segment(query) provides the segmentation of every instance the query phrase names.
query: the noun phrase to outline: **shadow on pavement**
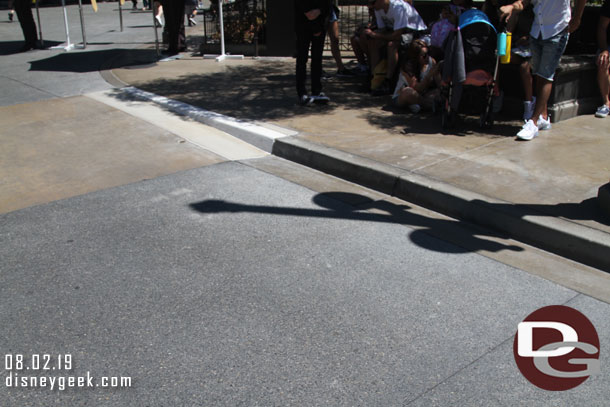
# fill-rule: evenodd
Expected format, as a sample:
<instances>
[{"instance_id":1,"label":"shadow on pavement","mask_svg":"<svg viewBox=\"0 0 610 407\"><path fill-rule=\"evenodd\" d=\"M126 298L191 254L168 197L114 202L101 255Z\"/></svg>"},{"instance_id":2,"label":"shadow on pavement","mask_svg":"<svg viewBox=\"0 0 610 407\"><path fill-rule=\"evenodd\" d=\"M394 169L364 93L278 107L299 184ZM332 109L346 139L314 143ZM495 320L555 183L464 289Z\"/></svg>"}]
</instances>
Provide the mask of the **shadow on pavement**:
<instances>
[{"instance_id":1,"label":"shadow on pavement","mask_svg":"<svg viewBox=\"0 0 610 407\"><path fill-rule=\"evenodd\" d=\"M410 233L409 237L414 244L429 250L446 253L465 253L481 251L498 252L503 250L518 251L524 251L521 247L504 244L478 236L484 235L494 238L505 238L507 237L487 230L462 227L465 223L453 220L436 219L412 213L407 205L398 205L385 201L375 201L369 198L358 194L339 192L318 193L312 201L323 209L313 209L242 204L219 200L207 200L188 205L194 210L201 213L228 213L245 212L274 215L312 217L387 223L396 223L418 228ZM429 236L430 235L443 239L443 242ZM446 240L450 241L454 244L446 244ZM457 239L450 236L460 235Z\"/></svg>"},{"instance_id":2,"label":"shadow on pavement","mask_svg":"<svg viewBox=\"0 0 610 407\"><path fill-rule=\"evenodd\" d=\"M440 116L432 113L413 114L392 105L391 97L373 97L364 90L363 78L340 78L332 77L323 83L325 93L331 97L329 105L304 107L297 104L295 84L294 67L291 63L268 61L260 61L256 64L244 66L228 66L219 72L201 73L161 78L134 83L140 89L193 105L211 111L229 116L247 120L274 121L292 118L296 116L312 116L312 120L323 120L338 109L345 111L356 111L358 115L368 121L372 126L405 134L437 134L441 131ZM478 119L464 119L461 128L451 130L447 135L462 135L478 133L486 137L513 137L518 128L512 123L503 121L483 131L477 127Z\"/></svg>"},{"instance_id":3,"label":"shadow on pavement","mask_svg":"<svg viewBox=\"0 0 610 407\"><path fill-rule=\"evenodd\" d=\"M94 72L111 67L121 67L133 65L140 65L150 63L157 60L154 50L139 49L135 50L118 48L118 49L101 50L63 53L55 55L51 57L30 62L30 71L74 72L79 73Z\"/></svg>"},{"instance_id":4,"label":"shadow on pavement","mask_svg":"<svg viewBox=\"0 0 610 407\"><path fill-rule=\"evenodd\" d=\"M0 42L0 56L12 55L15 54L20 53L20 50L24 44L24 41L6 41L4 42ZM44 49L59 45L61 44L61 42L53 41L44 41Z\"/></svg>"}]
</instances>

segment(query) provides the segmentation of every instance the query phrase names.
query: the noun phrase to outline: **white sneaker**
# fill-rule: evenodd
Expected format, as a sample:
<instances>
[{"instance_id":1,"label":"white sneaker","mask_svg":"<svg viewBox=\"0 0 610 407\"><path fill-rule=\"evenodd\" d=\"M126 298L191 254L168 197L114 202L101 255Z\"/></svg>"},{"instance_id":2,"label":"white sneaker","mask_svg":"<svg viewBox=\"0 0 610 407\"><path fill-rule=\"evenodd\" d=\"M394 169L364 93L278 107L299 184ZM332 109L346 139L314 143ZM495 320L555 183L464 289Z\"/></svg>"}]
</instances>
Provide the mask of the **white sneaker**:
<instances>
[{"instance_id":1,"label":"white sneaker","mask_svg":"<svg viewBox=\"0 0 610 407\"><path fill-rule=\"evenodd\" d=\"M604 118L610 114L610 107L607 105L603 105L599 107L598 106L595 116L599 118Z\"/></svg>"},{"instance_id":2,"label":"white sneaker","mask_svg":"<svg viewBox=\"0 0 610 407\"><path fill-rule=\"evenodd\" d=\"M524 111L523 118L524 122L532 118L536 103L536 97L532 97L532 100L523 102L524 107Z\"/></svg>"},{"instance_id":3,"label":"white sneaker","mask_svg":"<svg viewBox=\"0 0 610 407\"><path fill-rule=\"evenodd\" d=\"M321 92L317 95L312 95L311 98L313 101L313 103L320 104L327 104L330 100L331 99L322 92Z\"/></svg>"},{"instance_id":4,"label":"white sneaker","mask_svg":"<svg viewBox=\"0 0 610 407\"><path fill-rule=\"evenodd\" d=\"M299 104L302 106L308 106L312 104L313 103L313 99L309 96L305 94L306 95L302 95L299 99Z\"/></svg>"},{"instance_id":5,"label":"white sneaker","mask_svg":"<svg viewBox=\"0 0 610 407\"><path fill-rule=\"evenodd\" d=\"M552 126L551 125L550 118L545 120L541 114L538 119L537 125L539 130L550 130Z\"/></svg>"},{"instance_id":6,"label":"white sneaker","mask_svg":"<svg viewBox=\"0 0 610 407\"><path fill-rule=\"evenodd\" d=\"M517 134L517 139L528 141L533 139L534 138L538 135L538 128L531 119L524 124L522 128Z\"/></svg>"}]
</instances>

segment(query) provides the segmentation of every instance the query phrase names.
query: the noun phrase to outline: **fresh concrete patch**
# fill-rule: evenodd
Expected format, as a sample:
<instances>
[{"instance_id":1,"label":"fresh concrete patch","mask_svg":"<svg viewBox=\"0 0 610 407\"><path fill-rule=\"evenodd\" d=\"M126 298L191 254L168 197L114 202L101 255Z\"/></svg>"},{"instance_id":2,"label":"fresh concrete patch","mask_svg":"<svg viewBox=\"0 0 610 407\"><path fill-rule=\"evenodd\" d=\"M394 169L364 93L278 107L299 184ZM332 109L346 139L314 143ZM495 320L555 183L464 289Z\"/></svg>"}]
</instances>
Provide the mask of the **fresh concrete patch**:
<instances>
[{"instance_id":1,"label":"fresh concrete patch","mask_svg":"<svg viewBox=\"0 0 610 407\"><path fill-rule=\"evenodd\" d=\"M98 190L222 162L224 158L188 143L173 133L87 97L78 96L69 98L55 99L20 105L0 107L0 122L4 123L0 139L3 147L0 151L0 171L3 175L3 181L0 185L0 214L31 206L75 196Z\"/></svg>"}]
</instances>

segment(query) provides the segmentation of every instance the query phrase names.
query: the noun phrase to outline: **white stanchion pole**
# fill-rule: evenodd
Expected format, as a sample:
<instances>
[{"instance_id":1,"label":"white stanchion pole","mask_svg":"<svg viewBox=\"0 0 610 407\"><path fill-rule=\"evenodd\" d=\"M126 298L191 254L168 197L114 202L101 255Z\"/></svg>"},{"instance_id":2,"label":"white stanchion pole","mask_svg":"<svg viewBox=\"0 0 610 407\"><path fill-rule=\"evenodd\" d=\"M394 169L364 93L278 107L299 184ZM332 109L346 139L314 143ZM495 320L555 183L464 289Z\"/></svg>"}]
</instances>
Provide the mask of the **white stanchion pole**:
<instances>
[{"instance_id":1,"label":"white stanchion pole","mask_svg":"<svg viewBox=\"0 0 610 407\"><path fill-rule=\"evenodd\" d=\"M51 48L54 49L64 49L65 51L69 51L75 48L83 49L85 46L78 46L78 47L71 43L70 38L67 11L65 0L62 0L62 6L63 10L65 27L66 37L66 41L64 44L57 46ZM83 40L85 40L84 29L84 23L81 17L81 28L83 31Z\"/></svg>"},{"instance_id":2,"label":"white stanchion pole","mask_svg":"<svg viewBox=\"0 0 610 407\"><path fill-rule=\"evenodd\" d=\"M219 0L219 21L220 25L221 47L221 55L204 54L204 59L216 59L217 62L221 62L225 59L244 59L244 55L227 55L225 52L224 28L223 17L223 0Z\"/></svg>"},{"instance_id":3,"label":"white stanchion pole","mask_svg":"<svg viewBox=\"0 0 610 407\"><path fill-rule=\"evenodd\" d=\"M71 45L70 38L68 22L65 0L62 0L63 13L65 26L66 38L65 47L63 44L52 48L57 49L62 48L67 51L71 50L74 47L72 43Z\"/></svg>"}]
</instances>

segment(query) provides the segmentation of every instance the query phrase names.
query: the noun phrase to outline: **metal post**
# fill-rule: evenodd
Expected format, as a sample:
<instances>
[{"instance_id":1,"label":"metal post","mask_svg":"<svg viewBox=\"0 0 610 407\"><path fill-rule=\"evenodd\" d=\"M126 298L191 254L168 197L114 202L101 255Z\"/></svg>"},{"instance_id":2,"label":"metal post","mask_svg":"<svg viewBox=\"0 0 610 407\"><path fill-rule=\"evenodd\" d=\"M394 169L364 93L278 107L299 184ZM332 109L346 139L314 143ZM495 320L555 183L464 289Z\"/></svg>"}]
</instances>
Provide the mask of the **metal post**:
<instances>
[{"instance_id":1,"label":"metal post","mask_svg":"<svg viewBox=\"0 0 610 407\"><path fill-rule=\"evenodd\" d=\"M66 41L65 46L62 45L51 48L56 49L62 48L66 50L66 51L70 50L75 47L71 44L70 39L69 30L65 0L62 0L62 3L64 18L66 37Z\"/></svg>"},{"instance_id":2,"label":"metal post","mask_svg":"<svg viewBox=\"0 0 610 407\"><path fill-rule=\"evenodd\" d=\"M79 0L79 12L81 24L81 28L83 43L83 49L85 49L87 45L85 25L83 12L82 5L82 0Z\"/></svg>"},{"instance_id":3,"label":"metal post","mask_svg":"<svg viewBox=\"0 0 610 407\"><path fill-rule=\"evenodd\" d=\"M224 57L225 53L225 45L224 34L223 13L223 0L219 0L219 21L220 25L221 45L221 57Z\"/></svg>"},{"instance_id":4,"label":"metal post","mask_svg":"<svg viewBox=\"0 0 610 407\"><path fill-rule=\"evenodd\" d=\"M155 37L155 46L157 57L161 56L160 55L160 51L158 34L157 27L157 22L155 14L154 0L151 0L153 25Z\"/></svg>"},{"instance_id":5,"label":"metal post","mask_svg":"<svg viewBox=\"0 0 610 407\"><path fill-rule=\"evenodd\" d=\"M38 23L39 35L39 39L40 47L43 48L44 48L44 42L42 32L40 16L39 9L39 2L40 1L36 0L35 5L36 3L36 11Z\"/></svg>"},{"instance_id":6,"label":"metal post","mask_svg":"<svg viewBox=\"0 0 610 407\"><path fill-rule=\"evenodd\" d=\"M244 55L226 55L225 52L224 29L223 22L223 5L222 7L223 0L219 0L219 21L220 25L221 43L221 55L218 56L214 55L207 55L209 54L204 55L204 59L208 59L215 58L218 63L228 58L231 59L244 59Z\"/></svg>"},{"instance_id":7,"label":"metal post","mask_svg":"<svg viewBox=\"0 0 610 407\"><path fill-rule=\"evenodd\" d=\"M122 8L121 1L119 0L118 3L119 8L120 22L120 31L123 32L123 21Z\"/></svg>"}]
</instances>

